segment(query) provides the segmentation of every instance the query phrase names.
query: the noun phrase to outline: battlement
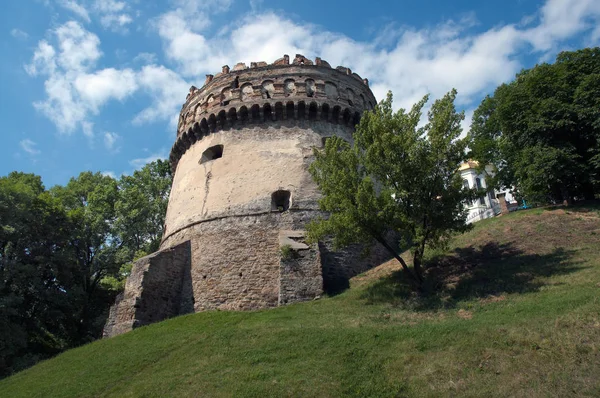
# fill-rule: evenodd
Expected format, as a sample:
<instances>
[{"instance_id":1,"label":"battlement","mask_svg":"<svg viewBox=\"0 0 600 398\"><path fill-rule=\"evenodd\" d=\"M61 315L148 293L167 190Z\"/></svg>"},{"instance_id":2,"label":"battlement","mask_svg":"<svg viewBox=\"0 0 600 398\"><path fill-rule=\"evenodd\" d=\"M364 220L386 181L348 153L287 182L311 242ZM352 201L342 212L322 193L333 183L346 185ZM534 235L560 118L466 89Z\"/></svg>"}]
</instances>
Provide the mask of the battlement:
<instances>
[{"instance_id":1,"label":"battlement","mask_svg":"<svg viewBox=\"0 0 600 398\"><path fill-rule=\"evenodd\" d=\"M208 75L204 84L200 89L192 86L180 113L176 141L169 158L174 171L180 157L193 143L208 135L225 129L238 128L250 123L261 123L280 122L292 123L304 120L322 121L337 124L355 125L364 110L372 109L376 101L368 85L368 81L344 66L332 68L329 63L317 57L314 62L299 54L290 62L289 56L285 55L271 64L264 62L252 62L249 67L241 62L231 68L225 64L219 74Z\"/></svg>"},{"instance_id":2,"label":"battlement","mask_svg":"<svg viewBox=\"0 0 600 398\"><path fill-rule=\"evenodd\" d=\"M222 71L215 75L209 74L206 77L203 87L199 89L193 85L190 89L190 92L186 98L186 102L206 88L206 86L214 80L234 72L244 71L248 69L267 68L271 66L317 66L332 69L331 65L326 61L321 59L320 57L316 57L314 62L300 54L297 54L290 65L290 60L289 55L285 54L283 57L278 59L271 64L263 61L255 62L251 62L249 68L245 63L241 62L237 63L232 69L227 65L222 66ZM351 76L362 82L367 86L369 85L368 79L363 79L357 74L352 72L351 69L343 66L338 66L334 69L343 74Z\"/></svg>"}]
</instances>

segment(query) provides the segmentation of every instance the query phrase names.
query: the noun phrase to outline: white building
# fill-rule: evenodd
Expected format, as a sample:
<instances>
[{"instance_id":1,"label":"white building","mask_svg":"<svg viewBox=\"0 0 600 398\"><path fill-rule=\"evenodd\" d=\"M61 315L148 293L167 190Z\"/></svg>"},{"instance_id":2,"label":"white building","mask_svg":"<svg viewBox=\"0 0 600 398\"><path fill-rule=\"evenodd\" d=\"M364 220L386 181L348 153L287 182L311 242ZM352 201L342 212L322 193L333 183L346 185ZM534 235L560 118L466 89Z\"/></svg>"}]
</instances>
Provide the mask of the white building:
<instances>
[{"instance_id":1,"label":"white building","mask_svg":"<svg viewBox=\"0 0 600 398\"><path fill-rule=\"evenodd\" d=\"M479 167L479 163L475 161L469 161L464 163L460 166L459 171L463 180L463 186L470 188L486 189L488 192L468 205L469 212L466 223L472 223L487 218L493 217L501 213L501 206L498 196L504 196L507 206L507 210L517 207L517 203L509 191L499 191L492 189L487 190L486 176L493 176L493 167L490 165L486 166L484 171L480 173L477 169Z\"/></svg>"}]
</instances>

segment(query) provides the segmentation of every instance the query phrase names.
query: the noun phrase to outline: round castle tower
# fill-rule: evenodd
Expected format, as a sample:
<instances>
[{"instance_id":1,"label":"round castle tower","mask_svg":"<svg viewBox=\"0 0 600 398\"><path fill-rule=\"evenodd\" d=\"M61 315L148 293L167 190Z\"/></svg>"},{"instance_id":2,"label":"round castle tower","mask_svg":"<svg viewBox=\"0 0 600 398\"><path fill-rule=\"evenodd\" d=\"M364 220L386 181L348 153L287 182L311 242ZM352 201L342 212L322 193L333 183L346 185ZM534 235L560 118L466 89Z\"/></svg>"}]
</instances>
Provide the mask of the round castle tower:
<instances>
[{"instance_id":1,"label":"round castle tower","mask_svg":"<svg viewBox=\"0 0 600 398\"><path fill-rule=\"evenodd\" d=\"M204 85L200 90L192 86L180 114L176 141L171 151L170 157L174 178L166 219L162 248L168 247L189 237L196 225L228 218L252 217L276 219L279 226L291 226L297 212L316 211L318 194L308 172L314 147L322 147L326 138L335 135L351 141L353 129L363 111L373 107L375 100L366 80L344 67L332 69L327 62L317 58L315 63L298 54L291 64L287 55L270 65L263 62L252 62L250 69L240 62L231 71L227 65L217 76L208 75ZM283 201L284 214L279 214L278 200Z\"/></svg>"},{"instance_id":2,"label":"round castle tower","mask_svg":"<svg viewBox=\"0 0 600 398\"><path fill-rule=\"evenodd\" d=\"M360 247L334 252L328 243L308 245L304 240L304 229L308 221L321 214L318 207L319 192L307 169L314 158L313 148L322 148L327 137L338 136L349 141L363 111L370 109L377 103L366 81L346 67L333 68L318 57L314 63L300 54L291 61L286 55L269 66L266 62L238 63L232 70L226 65L217 76L208 75L202 89L192 86L180 114L176 141L171 151L170 160L174 176L160 251L138 261L128 279L124 294L111 311L104 334L110 335L179 314L210 309L247 309L271 307L290 302L313 299L326 290L347 282L350 277L379 263L383 258L382 250L375 249L369 258L360 258Z\"/></svg>"}]
</instances>

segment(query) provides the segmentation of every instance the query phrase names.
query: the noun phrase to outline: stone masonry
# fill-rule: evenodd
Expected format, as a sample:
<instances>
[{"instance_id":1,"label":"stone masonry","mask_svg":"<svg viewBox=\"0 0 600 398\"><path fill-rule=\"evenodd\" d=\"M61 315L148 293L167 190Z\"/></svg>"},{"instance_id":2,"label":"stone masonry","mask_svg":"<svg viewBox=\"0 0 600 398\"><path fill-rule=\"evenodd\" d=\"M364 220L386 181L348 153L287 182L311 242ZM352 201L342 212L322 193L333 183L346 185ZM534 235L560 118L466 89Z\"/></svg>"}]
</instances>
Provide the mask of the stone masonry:
<instances>
[{"instance_id":1,"label":"stone masonry","mask_svg":"<svg viewBox=\"0 0 600 398\"><path fill-rule=\"evenodd\" d=\"M354 129L364 111L373 108L376 101L366 81L346 67L333 68L318 57L314 62L298 54L292 61L287 55L271 64L253 61L249 68L241 62L232 68L224 66L218 75L208 75L202 89L192 86L180 113L176 141L171 151L170 160L174 176L160 251L136 261L123 293L112 308L104 332L105 336L113 336L143 325L181 314L214 309L243 310L273 307L294 302L314 299L326 291L333 291L346 284L349 278L383 261L387 257L383 248L375 245L369 258L361 258L358 246L335 252L328 242L310 245L305 242L305 225L317 216L326 216L317 207L320 194L308 171L314 148L322 148L327 137L338 136L351 142Z\"/></svg>"}]
</instances>

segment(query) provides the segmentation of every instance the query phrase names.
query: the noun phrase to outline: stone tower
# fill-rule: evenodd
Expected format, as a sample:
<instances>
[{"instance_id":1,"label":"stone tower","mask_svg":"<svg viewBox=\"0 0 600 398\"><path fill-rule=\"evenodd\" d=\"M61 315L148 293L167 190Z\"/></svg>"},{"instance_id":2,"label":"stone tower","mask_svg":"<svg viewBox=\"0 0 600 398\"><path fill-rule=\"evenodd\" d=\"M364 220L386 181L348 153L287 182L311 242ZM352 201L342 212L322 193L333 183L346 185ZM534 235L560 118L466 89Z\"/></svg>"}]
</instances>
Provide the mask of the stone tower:
<instances>
[{"instance_id":1,"label":"stone tower","mask_svg":"<svg viewBox=\"0 0 600 398\"><path fill-rule=\"evenodd\" d=\"M300 54L291 61L286 55L273 63L252 62L249 68L241 62L231 69L226 65L218 75L208 75L202 89L192 86L180 114L176 141L171 151L170 160L174 176L160 251L137 261L127 282L124 293L113 307L104 334L109 336L180 314L212 309L242 310L270 307L292 302L312 299L382 261L382 250L375 249L369 258L360 258L358 246L335 253L326 242L309 246L304 240L304 229L307 222L320 214L317 202L320 194L308 171L313 158L313 149L322 147L327 137L338 136L349 141L363 111L372 108L376 102L366 80L344 67L333 68L318 57L314 63Z\"/></svg>"}]
</instances>

